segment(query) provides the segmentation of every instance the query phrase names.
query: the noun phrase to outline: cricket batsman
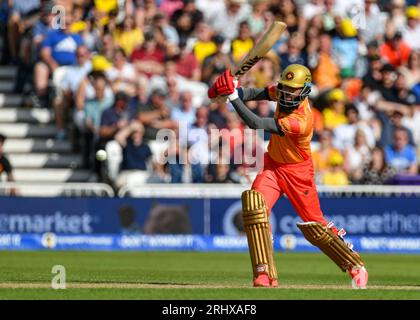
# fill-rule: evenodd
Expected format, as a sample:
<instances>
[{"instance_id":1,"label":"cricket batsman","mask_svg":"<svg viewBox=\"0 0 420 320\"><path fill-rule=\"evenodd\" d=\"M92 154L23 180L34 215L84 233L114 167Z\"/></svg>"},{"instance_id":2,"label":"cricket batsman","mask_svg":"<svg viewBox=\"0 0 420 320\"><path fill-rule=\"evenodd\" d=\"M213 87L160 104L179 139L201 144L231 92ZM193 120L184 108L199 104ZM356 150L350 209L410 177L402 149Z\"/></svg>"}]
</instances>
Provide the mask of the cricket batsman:
<instances>
[{"instance_id":1,"label":"cricket batsman","mask_svg":"<svg viewBox=\"0 0 420 320\"><path fill-rule=\"evenodd\" d=\"M352 250L352 246L342 239L346 232L342 229L338 231L332 222L327 223L322 213L314 179L314 172L310 144L313 133L313 116L308 97L311 90L312 77L309 69L302 65L293 64L284 69L278 84L262 88L241 88L229 69L220 75L207 92L210 99L226 96L245 123L252 129L262 129L272 133L267 152L264 155L264 168L255 178L251 190L247 190L242 193L243 221L246 232L253 271L253 287L276 287L278 284L270 222L271 209L282 194L286 194L303 222L296 224L306 239L323 252L344 272L348 272L352 280L353 288L366 289L368 274L363 261L358 253ZM243 102L251 100L269 100L277 102L274 118L261 118L248 109Z\"/></svg>"}]
</instances>

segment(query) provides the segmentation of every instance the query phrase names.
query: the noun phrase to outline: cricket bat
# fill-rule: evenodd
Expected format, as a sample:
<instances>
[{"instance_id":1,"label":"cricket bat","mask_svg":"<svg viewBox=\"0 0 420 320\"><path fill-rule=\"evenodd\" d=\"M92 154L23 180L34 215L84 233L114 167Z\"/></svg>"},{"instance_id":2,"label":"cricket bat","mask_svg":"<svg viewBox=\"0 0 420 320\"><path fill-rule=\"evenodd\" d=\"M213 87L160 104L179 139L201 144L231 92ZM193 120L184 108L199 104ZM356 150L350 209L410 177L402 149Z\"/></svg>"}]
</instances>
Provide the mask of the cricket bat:
<instances>
[{"instance_id":1,"label":"cricket bat","mask_svg":"<svg viewBox=\"0 0 420 320\"><path fill-rule=\"evenodd\" d=\"M249 71L257 62L261 60L272 47L278 40L281 36L285 30L287 26L284 22L276 20L265 33L263 36L247 55L242 59L240 63L233 67L231 70L232 75L237 79ZM226 99L226 96L219 96L211 101L221 101L218 99Z\"/></svg>"}]
</instances>

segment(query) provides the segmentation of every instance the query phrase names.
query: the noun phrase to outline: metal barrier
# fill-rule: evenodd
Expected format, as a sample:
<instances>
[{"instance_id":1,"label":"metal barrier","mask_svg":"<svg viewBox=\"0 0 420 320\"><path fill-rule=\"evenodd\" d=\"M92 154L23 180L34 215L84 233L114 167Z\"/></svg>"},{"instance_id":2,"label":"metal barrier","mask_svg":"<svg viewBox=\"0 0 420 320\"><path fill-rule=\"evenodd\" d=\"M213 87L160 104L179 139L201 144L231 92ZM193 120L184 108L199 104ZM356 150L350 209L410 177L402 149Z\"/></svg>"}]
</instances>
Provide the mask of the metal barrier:
<instances>
[{"instance_id":1,"label":"metal barrier","mask_svg":"<svg viewBox=\"0 0 420 320\"><path fill-rule=\"evenodd\" d=\"M122 186L118 192L118 197L124 197L128 196L142 198L152 198L156 197L165 198L207 198L211 197L222 198L239 198L242 192L250 188L248 184L241 185L235 184L139 184L139 185ZM333 186L319 185L317 188L319 194L325 197L378 196L389 196L393 195L400 196L405 196L414 195L420 197L420 186L382 185L363 185Z\"/></svg>"},{"instance_id":2,"label":"metal barrier","mask_svg":"<svg viewBox=\"0 0 420 320\"><path fill-rule=\"evenodd\" d=\"M0 195L10 195L12 188L16 190L18 196L49 197L59 196L68 197L115 197L156 198L215 198L240 198L242 192L250 188L250 184L143 184L133 185L133 184L122 186L116 194L110 185L103 183L46 183L0 182ZM355 197L392 196L413 196L420 197L420 186L382 185L365 185L331 186L319 185L317 188L319 195L325 197Z\"/></svg>"},{"instance_id":3,"label":"metal barrier","mask_svg":"<svg viewBox=\"0 0 420 320\"><path fill-rule=\"evenodd\" d=\"M109 185L102 183L44 183L4 182L0 182L0 195L11 195L11 191L15 189L17 196L38 197L54 197L58 196L69 197L115 197L115 192Z\"/></svg>"}]
</instances>

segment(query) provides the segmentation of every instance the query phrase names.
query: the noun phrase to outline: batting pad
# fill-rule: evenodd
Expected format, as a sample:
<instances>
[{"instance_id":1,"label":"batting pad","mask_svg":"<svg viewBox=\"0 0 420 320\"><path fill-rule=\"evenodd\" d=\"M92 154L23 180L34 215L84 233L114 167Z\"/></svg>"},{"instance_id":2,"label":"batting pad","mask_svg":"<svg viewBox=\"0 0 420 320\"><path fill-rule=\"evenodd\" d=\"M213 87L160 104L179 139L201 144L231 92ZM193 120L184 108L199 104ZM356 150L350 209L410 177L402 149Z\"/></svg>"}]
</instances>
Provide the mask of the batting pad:
<instances>
[{"instance_id":1,"label":"batting pad","mask_svg":"<svg viewBox=\"0 0 420 320\"><path fill-rule=\"evenodd\" d=\"M329 258L333 260L342 271L346 271L352 267L360 267L364 266L364 263L360 257L359 254L350 249L343 240L336 235L334 233L331 229L318 222L307 222L305 223L297 223L298 228L301 230L305 238L313 245L319 247L321 251L325 253Z\"/></svg>"},{"instance_id":2,"label":"batting pad","mask_svg":"<svg viewBox=\"0 0 420 320\"><path fill-rule=\"evenodd\" d=\"M256 278L260 273L265 272L271 280L277 280L277 272L274 260L274 253L267 208L263 195L255 190L247 190L242 193L243 222L247 237L250 255L253 268L254 278Z\"/></svg>"}]
</instances>

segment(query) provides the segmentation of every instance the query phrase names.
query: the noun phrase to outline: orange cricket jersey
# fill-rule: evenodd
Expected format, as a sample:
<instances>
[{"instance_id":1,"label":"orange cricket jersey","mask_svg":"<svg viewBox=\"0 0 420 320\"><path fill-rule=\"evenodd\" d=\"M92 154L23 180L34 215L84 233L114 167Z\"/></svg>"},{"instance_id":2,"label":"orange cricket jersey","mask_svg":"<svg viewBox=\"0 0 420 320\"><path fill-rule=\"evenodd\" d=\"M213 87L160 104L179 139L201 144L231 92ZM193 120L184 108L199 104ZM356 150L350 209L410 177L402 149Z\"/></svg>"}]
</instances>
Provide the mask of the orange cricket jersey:
<instances>
[{"instance_id":1,"label":"orange cricket jersey","mask_svg":"<svg viewBox=\"0 0 420 320\"><path fill-rule=\"evenodd\" d=\"M292 113L286 114L279 111L278 106L277 108L274 117L278 124L284 135L272 134L268 146L268 153L272 159L279 163L299 163L311 158L311 153L310 144L313 133L314 117L307 97ZM277 101L273 87L269 87L269 94L273 101Z\"/></svg>"}]
</instances>

